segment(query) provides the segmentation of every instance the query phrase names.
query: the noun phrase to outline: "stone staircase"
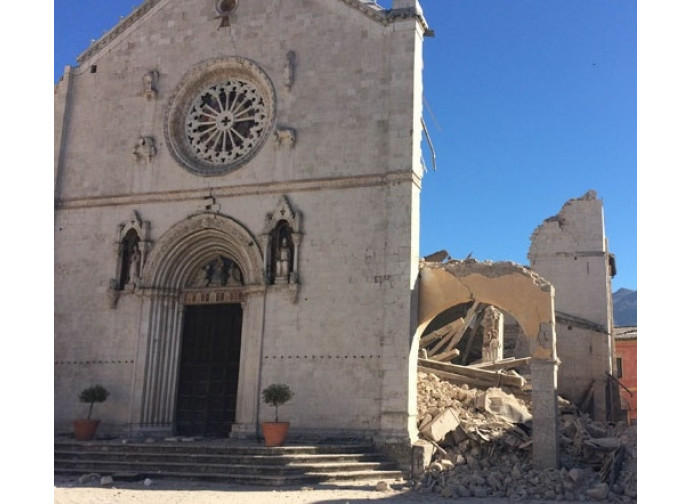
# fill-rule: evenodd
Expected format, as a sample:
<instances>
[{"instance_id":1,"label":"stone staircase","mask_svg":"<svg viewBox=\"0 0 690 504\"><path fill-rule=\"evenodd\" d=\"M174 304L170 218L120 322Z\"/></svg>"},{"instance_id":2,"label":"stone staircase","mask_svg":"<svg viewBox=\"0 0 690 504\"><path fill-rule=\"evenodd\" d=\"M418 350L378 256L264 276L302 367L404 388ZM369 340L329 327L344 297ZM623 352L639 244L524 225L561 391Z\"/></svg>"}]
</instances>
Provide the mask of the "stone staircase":
<instances>
[{"instance_id":1,"label":"stone staircase","mask_svg":"<svg viewBox=\"0 0 690 504\"><path fill-rule=\"evenodd\" d=\"M81 442L71 439L56 440L54 444L54 475L59 476L78 476L90 473L113 477L114 481L138 481L146 478L195 480L275 486L296 485L363 480L390 480L401 479L405 476L397 464L376 453L373 447L367 444L344 443L282 446L269 448L255 442L224 439L212 440L174 440L147 442L112 440Z\"/></svg>"}]
</instances>

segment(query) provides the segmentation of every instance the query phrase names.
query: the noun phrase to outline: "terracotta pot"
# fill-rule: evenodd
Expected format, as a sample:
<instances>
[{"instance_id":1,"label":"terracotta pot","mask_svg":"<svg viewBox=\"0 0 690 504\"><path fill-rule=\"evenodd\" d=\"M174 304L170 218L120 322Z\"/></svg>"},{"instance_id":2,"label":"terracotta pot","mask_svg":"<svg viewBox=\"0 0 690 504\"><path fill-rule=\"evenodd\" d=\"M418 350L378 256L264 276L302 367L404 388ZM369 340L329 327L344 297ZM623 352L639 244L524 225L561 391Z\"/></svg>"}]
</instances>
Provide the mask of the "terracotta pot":
<instances>
[{"instance_id":1,"label":"terracotta pot","mask_svg":"<svg viewBox=\"0 0 690 504\"><path fill-rule=\"evenodd\" d=\"M86 419L80 419L73 422L75 438L80 441L86 441L91 440L94 436L97 429L100 423L100 420Z\"/></svg>"},{"instance_id":2,"label":"terracotta pot","mask_svg":"<svg viewBox=\"0 0 690 504\"><path fill-rule=\"evenodd\" d=\"M290 424L289 422L263 422L261 426L265 441L265 446L271 447L276 446L282 446L285 442Z\"/></svg>"}]
</instances>

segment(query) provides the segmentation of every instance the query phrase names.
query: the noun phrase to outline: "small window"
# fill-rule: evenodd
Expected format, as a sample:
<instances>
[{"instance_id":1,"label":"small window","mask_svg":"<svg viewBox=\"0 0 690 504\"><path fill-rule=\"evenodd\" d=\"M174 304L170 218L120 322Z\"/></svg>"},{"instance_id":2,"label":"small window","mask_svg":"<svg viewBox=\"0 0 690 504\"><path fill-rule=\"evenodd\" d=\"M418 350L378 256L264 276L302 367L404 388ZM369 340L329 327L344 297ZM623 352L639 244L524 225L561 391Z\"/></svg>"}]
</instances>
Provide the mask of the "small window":
<instances>
[{"instance_id":1,"label":"small window","mask_svg":"<svg viewBox=\"0 0 690 504\"><path fill-rule=\"evenodd\" d=\"M616 374L617 378L622 378L623 376L623 367L622 358L616 358Z\"/></svg>"},{"instance_id":2,"label":"small window","mask_svg":"<svg viewBox=\"0 0 690 504\"><path fill-rule=\"evenodd\" d=\"M90 73L96 73L97 71L97 65L92 65L90 68Z\"/></svg>"}]
</instances>

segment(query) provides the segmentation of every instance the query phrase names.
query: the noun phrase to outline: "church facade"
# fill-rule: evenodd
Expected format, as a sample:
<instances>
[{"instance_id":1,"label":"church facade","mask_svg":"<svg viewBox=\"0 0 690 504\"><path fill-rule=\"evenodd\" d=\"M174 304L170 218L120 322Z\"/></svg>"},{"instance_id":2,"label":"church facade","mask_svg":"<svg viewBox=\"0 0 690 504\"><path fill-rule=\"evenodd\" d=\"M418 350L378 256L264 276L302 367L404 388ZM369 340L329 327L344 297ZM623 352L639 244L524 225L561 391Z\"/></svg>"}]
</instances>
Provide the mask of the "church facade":
<instances>
[{"instance_id":1,"label":"church facade","mask_svg":"<svg viewBox=\"0 0 690 504\"><path fill-rule=\"evenodd\" d=\"M409 444L416 439L416 347L419 205L422 174L422 43L428 28L417 0L395 0L389 10L361 0L147 0L81 55L75 68L68 67L55 90L55 432L69 432L73 420L85 414L77 396L83 388L100 382L112 393L97 409L103 431L116 435L254 436L274 412L261 401L261 390L272 383L287 383L296 395L280 412L295 435L372 437L383 443Z\"/></svg>"}]
</instances>

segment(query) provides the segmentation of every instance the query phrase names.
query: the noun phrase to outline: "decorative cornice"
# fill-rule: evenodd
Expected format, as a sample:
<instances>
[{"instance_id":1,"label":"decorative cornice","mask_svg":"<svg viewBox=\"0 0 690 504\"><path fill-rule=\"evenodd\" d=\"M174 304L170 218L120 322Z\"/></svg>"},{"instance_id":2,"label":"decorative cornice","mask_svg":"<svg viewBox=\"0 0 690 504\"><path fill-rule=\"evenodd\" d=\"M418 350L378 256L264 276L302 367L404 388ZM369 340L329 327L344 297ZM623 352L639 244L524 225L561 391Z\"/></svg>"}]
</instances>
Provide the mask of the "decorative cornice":
<instances>
[{"instance_id":1,"label":"decorative cornice","mask_svg":"<svg viewBox=\"0 0 690 504\"><path fill-rule=\"evenodd\" d=\"M418 186L420 181L416 174L408 171L400 171L379 175L367 175L352 177L340 177L265 183L241 185L231 185L213 188L213 196L217 198L232 196L247 196L273 194L286 194L300 192L368 187L382 186L402 182L410 182ZM170 202L201 199L208 195L208 188L184 190L153 192L65 199L56 202L56 209L61 210L118 205L128 205Z\"/></svg>"}]
</instances>

